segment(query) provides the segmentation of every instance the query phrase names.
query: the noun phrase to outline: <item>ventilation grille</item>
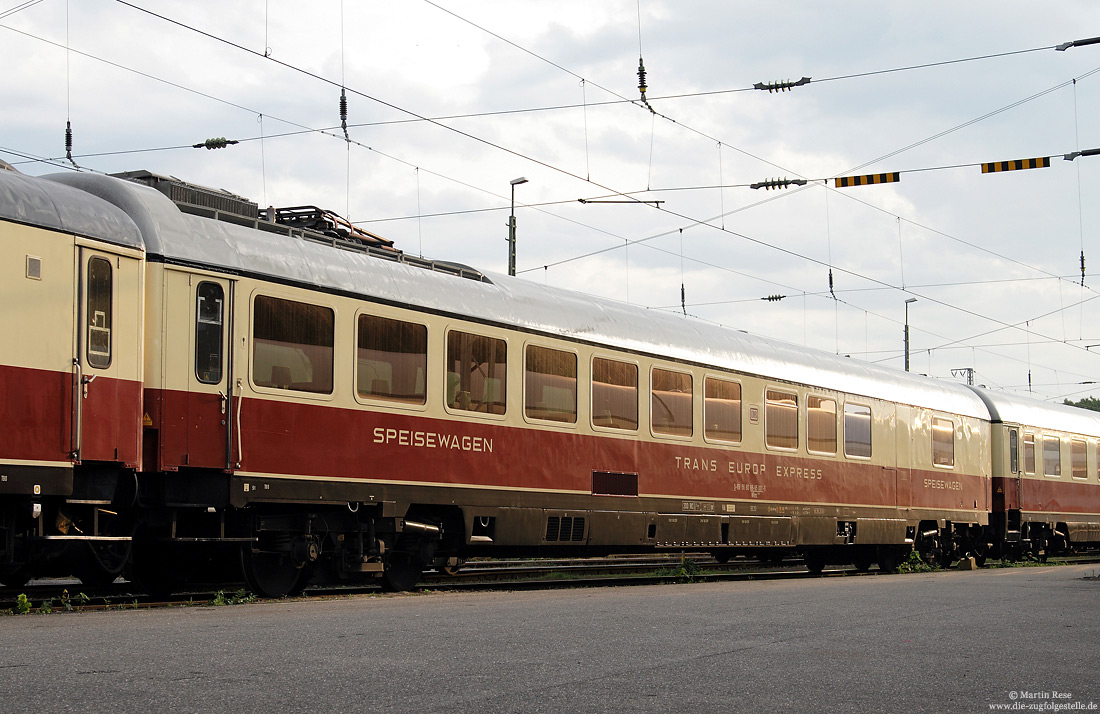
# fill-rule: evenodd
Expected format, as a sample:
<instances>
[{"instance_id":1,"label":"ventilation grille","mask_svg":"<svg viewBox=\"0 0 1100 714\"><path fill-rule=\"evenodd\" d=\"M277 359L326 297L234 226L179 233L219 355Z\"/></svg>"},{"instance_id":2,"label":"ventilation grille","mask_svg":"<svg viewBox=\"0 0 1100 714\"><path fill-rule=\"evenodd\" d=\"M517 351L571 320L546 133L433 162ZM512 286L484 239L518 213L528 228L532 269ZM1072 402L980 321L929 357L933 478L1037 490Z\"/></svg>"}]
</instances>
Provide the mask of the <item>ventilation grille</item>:
<instances>
[{"instance_id":1,"label":"ventilation grille","mask_svg":"<svg viewBox=\"0 0 1100 714\"><path fill-rule=\"evenodd\" d=\"M564 517L550 516L547 521L546 535L545 540L549 542L580 542L584 540L585 518L581 517Z\"/></svg>"}]
</instances>

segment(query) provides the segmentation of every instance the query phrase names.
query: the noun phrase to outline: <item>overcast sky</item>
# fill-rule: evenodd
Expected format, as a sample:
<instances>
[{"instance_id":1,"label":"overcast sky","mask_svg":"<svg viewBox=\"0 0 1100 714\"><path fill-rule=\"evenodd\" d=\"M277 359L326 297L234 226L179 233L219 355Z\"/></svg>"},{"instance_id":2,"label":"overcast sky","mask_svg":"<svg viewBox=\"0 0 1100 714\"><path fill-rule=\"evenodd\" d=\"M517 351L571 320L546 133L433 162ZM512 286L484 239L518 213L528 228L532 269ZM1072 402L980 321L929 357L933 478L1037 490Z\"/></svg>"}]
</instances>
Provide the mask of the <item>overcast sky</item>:
<instances>
[{"instance_id":1,"label":"overcast sky","mask_svg":"<svg viewBox=\"0 0 1100 714\"><path fill-rule=\"evenodd\" d=\"M1100 4L1096 0L924 2L489 2L288 2L43 0L21 4L0 9L0 156L29 175L65 171L65 118L73 122L73 159L83 168L104 172L144 169L244 195L262 206L319 205L346 215L408 252L505 272L510 179L528 178L516 189L519 273L525 279L680 313L682 285L688 316L902 369L905 301L909 304L912 370L949 380L953 369L972 368L979 384L1058 400L1100 393L1100 290L1100 156L1065 161L1065 153L1100 147L1100 44L1055 51L1054 45L1100 35ZM982 175L980 162L1052 156L1050 168ZM825 178L902 171L899 183L838 189ZM807 179L806 187L753 191L748 184L774 178ZM754 84L803 78L813 82L783 93L752 90ZM651 111L637 101L639 53L644 58ZM213 136L241 141L221 151L189 148ZM349 144L339 125L340 86L347 87ZM619 194L662 204L580 203ZM1081 250L1088 272L1081 286Z\"/></svg>"}]
</instances>

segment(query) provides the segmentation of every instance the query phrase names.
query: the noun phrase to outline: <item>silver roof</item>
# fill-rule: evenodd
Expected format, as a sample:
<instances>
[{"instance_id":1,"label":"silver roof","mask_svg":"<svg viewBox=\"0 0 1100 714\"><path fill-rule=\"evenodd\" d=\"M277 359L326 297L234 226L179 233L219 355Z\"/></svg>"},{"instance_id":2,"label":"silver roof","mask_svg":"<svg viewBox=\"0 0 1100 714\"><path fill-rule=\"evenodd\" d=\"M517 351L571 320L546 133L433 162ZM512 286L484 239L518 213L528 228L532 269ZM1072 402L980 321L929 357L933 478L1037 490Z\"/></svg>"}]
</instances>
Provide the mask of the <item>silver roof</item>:
<instances>
[{"instance_id":1,"label":"silver roof","mask_svg":"<svg viewBox=\"0 0 1100 714\"><path fill-rule=\"evenodd\" d=\"M506 275L488 274L491 282L478 282L275 233L183 213L163 195L152 188L104 176L88 174L56 174L45 178L86 190L123 208L140 229L149 255L302 284L518 328L534 332L577 339L611 348L633 351L857 395L872 397L985 419L989 416L980 397L960 384L927 378L766 338L680 316L538 284Z\"/></svg>"},{"instance_id":2,"label":"silver roof","mask_svg":"<svg viewBox=\"0 0 1100 714\"><path fill-rule=\"evenodd\" d=\"M981 397L987 406L993 421L1025 425L1082 435L1100 436L1100 412L1093 411L1063 404L1046 402L1012 394L996 392L972 386L973 391Z\"/></svg>"},{"instance_id":3,"label":"silver roof","mask_svg":"<svg viewBox=\"0 0 1100 714\"><path fill-rule=\"evenodd\" d=\"M114 244L140 249L143 245L142 237L133 221L124 211L84 191L45 182L40 179L9 170L0 170L0 219L4 219L106 241Z\"/></svg>"}]
</instances>

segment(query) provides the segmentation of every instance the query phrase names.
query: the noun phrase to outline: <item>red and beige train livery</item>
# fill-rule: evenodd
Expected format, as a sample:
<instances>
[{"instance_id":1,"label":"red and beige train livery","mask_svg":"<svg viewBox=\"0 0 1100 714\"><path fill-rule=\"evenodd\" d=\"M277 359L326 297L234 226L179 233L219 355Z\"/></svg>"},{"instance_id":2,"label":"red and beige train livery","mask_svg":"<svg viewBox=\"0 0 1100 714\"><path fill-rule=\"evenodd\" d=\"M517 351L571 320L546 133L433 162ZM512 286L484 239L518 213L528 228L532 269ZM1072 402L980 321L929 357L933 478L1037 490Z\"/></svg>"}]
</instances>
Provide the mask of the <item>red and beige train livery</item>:
<instances>
[{"instance_id":1,"label":"red and beige train livery","mask_svg":"<svg viewBox=\"0 0 1100 714\"><path fill-rule=\"evenodd\" d=\"M914 547L933 559L982 554L1014 533L992 486L1007 448L988 395L956 384L898 372L669 314L409 256L321 221L303 229L302 210L266 212L233 195L142 172L121 178L76 173L35 178L0 170L0 247L5 271L0 329L21 338L0 345L0 419L17 438L0 444L1 582L62 566L113 577L123 565L151 591L172 591L189 578L223 577L231 566L264 595L292 593L312 578L380 578L388 588L411 588L425 567L451 567L475 555L640 552L685 548L709 550L717 556L801 553L813 569L829 561L890 567ZM1100 423L1081 418L1092 472L1066 486L1068 540L1098 540L1089 523L1097 523L1095 452ZM1066 431L1067 465L1075 447Z\"/></svg>"}]
</instances>

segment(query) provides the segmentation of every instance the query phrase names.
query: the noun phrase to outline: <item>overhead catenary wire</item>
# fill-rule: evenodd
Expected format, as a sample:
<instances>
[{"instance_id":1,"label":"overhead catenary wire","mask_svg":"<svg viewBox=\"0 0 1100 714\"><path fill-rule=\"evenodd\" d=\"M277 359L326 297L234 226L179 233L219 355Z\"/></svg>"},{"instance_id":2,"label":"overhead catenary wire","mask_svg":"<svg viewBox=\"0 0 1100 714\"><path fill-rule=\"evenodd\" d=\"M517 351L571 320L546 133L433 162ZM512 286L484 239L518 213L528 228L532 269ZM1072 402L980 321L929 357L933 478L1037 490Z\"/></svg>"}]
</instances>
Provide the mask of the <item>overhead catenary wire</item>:
<instances>
[{"instance_id":1,"label":"overhead catenary wire","mask_svg":"<svg viewBox=\"0 0 1100 714\"><path fill-rule=\"evenodd\" d=\"M724 212L724 211L723 210L723 212Z\"/></svg>"}]
</instances>

